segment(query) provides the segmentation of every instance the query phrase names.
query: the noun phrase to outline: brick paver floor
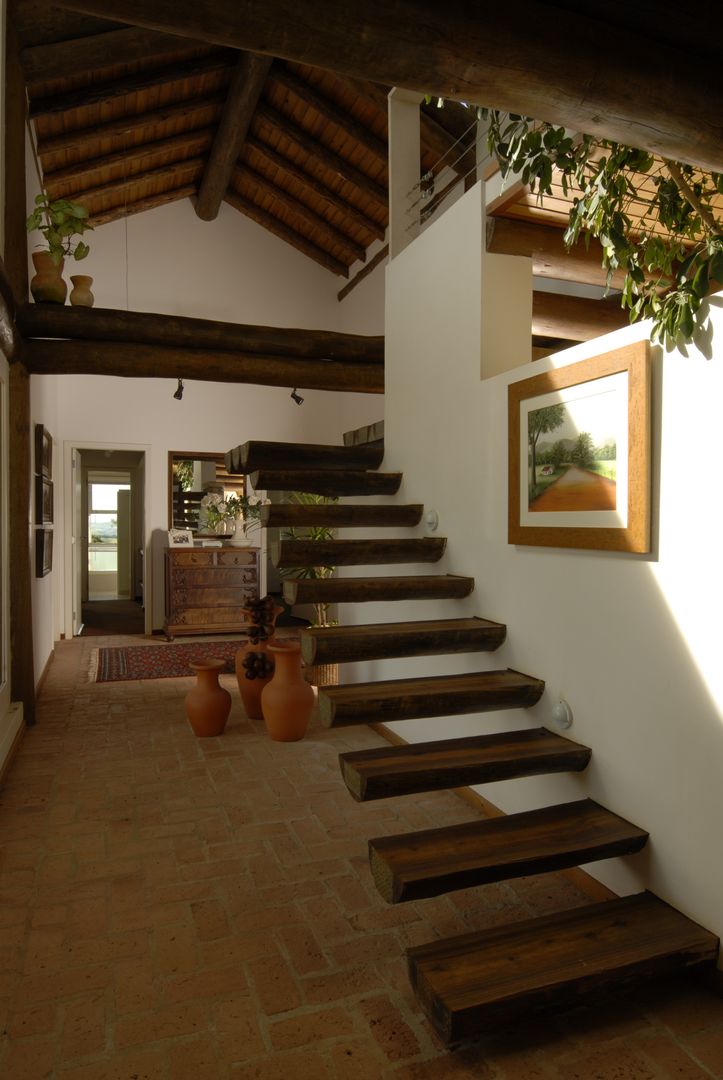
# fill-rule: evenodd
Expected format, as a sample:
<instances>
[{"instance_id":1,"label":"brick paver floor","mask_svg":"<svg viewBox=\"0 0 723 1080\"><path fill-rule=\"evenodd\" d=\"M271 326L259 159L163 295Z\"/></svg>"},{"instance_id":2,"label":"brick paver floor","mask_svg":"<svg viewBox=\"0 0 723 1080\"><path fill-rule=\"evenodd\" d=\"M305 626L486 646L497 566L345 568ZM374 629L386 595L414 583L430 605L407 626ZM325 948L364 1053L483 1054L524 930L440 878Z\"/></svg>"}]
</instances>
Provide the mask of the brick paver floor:
<instances>
[{"instance_id":1,"label":"brick paver floor","mask_svg":"<svg viewBox=\"0 0 723 1080\"><path fill-rule=\"evenodd\" d=\"M389 908L375 893L365 858L368 837L471 819L475 810L450 792L357 805L342 786L337 763L338 752L381 744L381 737L363 727L330 732L313 725L302 743L271 742L261 724L245 720L232 676L221 678L235 698L227 730L221 738L200 740L192 735L182 706L191 678L104 684L86 681L90 648L125 641L98 638L60 643L41 694L37 725L28 731L0 796L0 1075L7 1080L276 1080L373 1080L378 1077L406 1080L664 1080L723 1078L723 1001L697 984L657 986L598 1007L519 1024L450 1053L439 1044L410 990L404 964L405 946L590 901L562 874L530 878Z\"/></svg>"}]
</instances>

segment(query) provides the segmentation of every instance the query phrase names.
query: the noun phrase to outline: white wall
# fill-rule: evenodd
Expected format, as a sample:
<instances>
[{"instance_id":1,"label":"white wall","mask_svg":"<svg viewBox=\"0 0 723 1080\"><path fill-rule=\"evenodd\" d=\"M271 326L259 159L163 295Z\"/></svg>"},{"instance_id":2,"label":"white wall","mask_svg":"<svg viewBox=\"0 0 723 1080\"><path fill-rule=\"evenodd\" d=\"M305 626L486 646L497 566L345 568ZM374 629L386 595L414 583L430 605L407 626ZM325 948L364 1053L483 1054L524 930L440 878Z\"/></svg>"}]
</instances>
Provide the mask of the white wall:
<instances>
[{"instance_id":1,"label":"white wall","mask_svg":"<svg viewBox=\"0 0 723 1080\"><path fill-rule=\"evenodd\" d=\"M507 383L646 337L646 326L635 326L482 382L480 378L480 261L485 258L479 238L479 194L473 190L393 262L387 272L387 322L386 467L404 470L403 499L432 505L440 512L440 534L449 536L448 552L439 570L474 576L476 589L467 601L367 606L362 621L475 614L507 623L508 640L496 654L366 664L360 677L393 677L510 667L547 680L547 691L536 708L467 717L405 722L395 726L410 741L550 724L552 705L564 694L576 717L569 736L593 748L591 767L582 775L527 779L486 786L483 794L508 812L589 796L651 832L651 842L639 856L592 865L591 872L619 892L649 888L717 933L723 932L723 861L720 857L720 823L723 818L723 666L720 662L721 575L718 542L723 522L718 488L719 404L723 396L723 304L720 295L711 301L714 358L707 360L696 347L666 355L654 348L653 469L654 542L651 556L510 546L507 542Z\"/></svg>"},{"instance_id":2,"label":"white wall","mask_svg":"<svg viewBox=\"0 0 723 1080\"><path fill-rule=\"evenodd\" d=\"M335 297L343 281L224 204L218 218L212 224L198 220L189 199L104 226L90 235L91 254L81 263L66 263L66 279L77 269L94 277L95 306L177 314L235 322L368 333L383 333L383 302L378 289L356 297L353 309L344 309ZM176 381L87 376L32 377L33 422L45 423L59 444L123 446L144 444L150 446L147 470L151 511L147 526L147 561L154 629L163 622L162 553L167 523L167 454L169 450L225 451L251 438L338 443L344 430L376 421L383 416L383 396L303 390L304 404L297 407L289 397L291 388L186 381L183 401L173 400ZM52 594L46 578L36 586L36 671L42 670L59 627L64 598L61 590L51 614L41 602ZM56 532L63 532L63 469L56 469ZM55 566L61 567L62 550L56 549ZM62 587L62 575L56 570L51 577Z\"/></svg>"}]
</instances>

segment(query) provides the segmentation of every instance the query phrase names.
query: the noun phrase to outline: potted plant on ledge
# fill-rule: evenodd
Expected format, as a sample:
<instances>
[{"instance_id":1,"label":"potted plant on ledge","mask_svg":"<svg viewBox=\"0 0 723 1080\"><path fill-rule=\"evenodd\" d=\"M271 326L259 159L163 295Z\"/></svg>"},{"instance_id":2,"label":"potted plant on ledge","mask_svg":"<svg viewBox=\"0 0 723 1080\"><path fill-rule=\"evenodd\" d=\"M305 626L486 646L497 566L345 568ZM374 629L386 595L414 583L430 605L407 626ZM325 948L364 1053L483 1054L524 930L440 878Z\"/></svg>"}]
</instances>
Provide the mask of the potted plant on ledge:
<instances>
[{"instance_id":1,"label":"potted plant on ledge","mask_svg":"<svg viewBox=\"0 0 723 1080\"><path fill-rule=\"evenodd\" d=\"M67 285L62 277L65 257L72 255L75 260L82 260L89 254L89 246L83 241L74 239L93 227L89 221L88 211L82 206L65 199L52 200L44 193L36 197L34 210L25 221L28 234L36 230L42 234L46 246L43 250L32 252L32 258L36 272L29 286L35 302L66 303ZM78 275L72 279L76 288L83 292L85 306L90 306L92 302L89 286L92 279L83 275Z\"/></svg>"}]
</instances>

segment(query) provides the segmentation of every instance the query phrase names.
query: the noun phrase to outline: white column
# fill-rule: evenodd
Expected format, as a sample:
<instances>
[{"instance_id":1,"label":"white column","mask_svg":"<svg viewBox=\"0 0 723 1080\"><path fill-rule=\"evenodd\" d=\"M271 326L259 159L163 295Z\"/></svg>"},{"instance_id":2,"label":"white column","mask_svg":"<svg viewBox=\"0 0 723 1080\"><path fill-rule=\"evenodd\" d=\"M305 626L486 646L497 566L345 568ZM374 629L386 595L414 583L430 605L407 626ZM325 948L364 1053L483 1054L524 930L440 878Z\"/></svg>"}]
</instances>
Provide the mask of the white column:
<instances>
[{"instance_id":1,"label":"white column","mask_svg":"<svg viewBox=\"0 0 723 1080\"><path fill-rule=\"evenodd\" d=\"M390 259L394 258L418 235L421 203L419 203L420 157L421 152L419 107L424 95L394 87L388 95L389 193L389 241ZM410 209L416 201L417 205Z\"/></svg>"}]
</instances>

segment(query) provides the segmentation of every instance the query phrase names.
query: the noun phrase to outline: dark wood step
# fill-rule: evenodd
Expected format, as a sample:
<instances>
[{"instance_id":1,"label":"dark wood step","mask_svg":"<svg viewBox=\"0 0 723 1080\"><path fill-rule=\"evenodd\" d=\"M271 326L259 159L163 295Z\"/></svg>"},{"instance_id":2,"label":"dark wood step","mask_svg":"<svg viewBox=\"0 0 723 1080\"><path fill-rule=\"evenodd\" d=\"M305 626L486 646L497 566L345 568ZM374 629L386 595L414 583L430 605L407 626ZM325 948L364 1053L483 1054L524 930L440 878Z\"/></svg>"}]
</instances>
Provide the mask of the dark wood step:
<instances>
[{"instance_id":1,"label":"dark wood step","mask_svg":"<svg viewBox=\"0 0 723 1080\"><path fill-rule=\"evenodd\" d=\"M405 600L454 599L466 597L474 589L474 579L456 575L409 576L328 578L324 579L286 579L283 584L283 595L287 603L317 603L371 602Z\"/></svg>"},{"instance_id":2,"label":"dark wood step","mask_svg":"<svg viewBox=\"0 0 723 1080\"><path fill-rule=\"evenodd\" d=\"M424 509L422 504L399 505L395 504L312 504L308 505L282 503L263 505L260 518L262 525L270 527L298 527L327 526L333 529L355 527L411 527L420 523Z\"/></svg>"},{"instance_id":3,"label":"dark wood step","mask_svg":"<svg viewBox=\"0 0 723 1080\"><path fill-rule=\"evenodd\" d=\"M497 881L566 868L595 860L630 854L642 849L649 835L626 820L611 813L590 799L586 799L492 819L478 820L458 825L369 840L369 855L373 878L382 897L390 903L414 900Z\"/></svg>"},{"instance_id":4,"label":"dark wood step","mask_svg":"<svg viewBox=\"0 0 723 1080\"><path fill-rule=\"evenodd\" d=\"M322 724L327 727L346 726L359 723L388 722L406 719L454 715L511 708L532 706L538 701L544 689L544 681L507 669L454 675L349 684L323 688L319 693L319 713Z\"/></svg>"},{"instance_id":5,"label":"dark wood step","mask_svg":"<svg viewBox=\"0 0 723 1080\"><path fill-rule=\"evenodd\" d=\"M590 749L542 728L530 729L399 746L392 746L341 754L339 760L343 778L352 796L360 802L424 791L447 789L520 777L566 771L579 771L587 767L591 754Z\"/></svg>"},{"instance_id":6,"label":"dark wood step","mask_svg":"<svg viewBox=\"0 0 723 1080\"><path fill-rule=\"evenodd\" d=\"M370 495L394 495L398 491L402 478L402 473L385 473L349 470L278 470L262 469L249 474L254 490L275 491L304 492L332 497Z\"/></svg>"},{"instance_id":7,"label":"dark wood step","mask_svg":"<svg viewBox=\"0 0 723 1080\"><path fill-rule=\"evenodd\" d=\"M718 938L651 894L641 893L430 943L407 950L410 979L424 1011L444 1042L448 1044L497 1030L500 1026L548 1009L561 1010L594 1000L599 995L702 965L714 966L718 950Z\"/></svg>"},{"instance_id":8,"label":"dark wood step","mask_svg":"<svg viewBox=\"0 0 723 1080\"><path fill-rule=\"evenodd\" d=\"M273 564L280 569L313 566L365 565L437 562L444 553L447 541L442 537L423 537L418 538L309 540L305 539L278 539L271 542L270 551Z\"/></svg>"},{"instance_id":9,"label":"dark wood step","mask_svg":"<svg viewBox=\"0 0 723 1080\"><path fill-rule=\"evenodd\" d=\"M381 465L384 454L384 445L366 446L344 446L251 440L235 448L225 454L227 468L230 473L245 474L264 469L296 470L301 469L361 470L376 469Z\"/></svg>"},{"instance_id":10,"label":"dark wood step","mask_svg":"<svg viewBox=\"0 0 723 1080\"><path fill-rule=\"evenodd\" d=\"M308 628L301 633L302 656L306 663L335 663L376 659L471 652L492 651L501 645L506 635L506 627L501 624L473 617L456 619Z\"/></svg>"}]
</instances>

